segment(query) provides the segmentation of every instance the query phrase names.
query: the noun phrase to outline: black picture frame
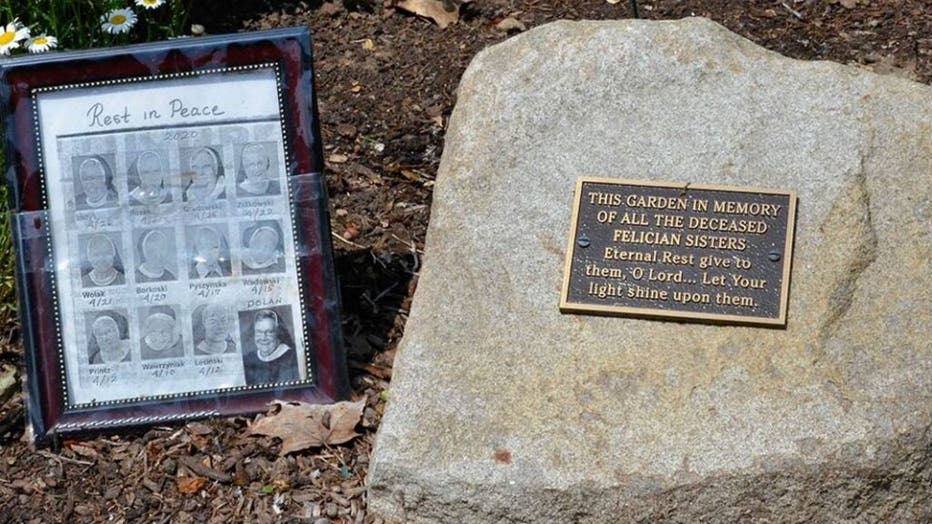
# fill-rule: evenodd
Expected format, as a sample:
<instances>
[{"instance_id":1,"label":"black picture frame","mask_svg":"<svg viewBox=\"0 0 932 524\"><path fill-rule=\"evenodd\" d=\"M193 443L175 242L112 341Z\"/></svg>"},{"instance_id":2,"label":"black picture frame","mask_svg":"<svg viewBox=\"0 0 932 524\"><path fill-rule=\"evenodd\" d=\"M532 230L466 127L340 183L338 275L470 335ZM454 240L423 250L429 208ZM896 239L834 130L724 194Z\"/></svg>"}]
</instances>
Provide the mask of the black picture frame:
<instances>
[{"instance_id":1,"label":"black picture frame","mask_svg":"<svg viewBox=\"0 0 932 524\"><path fill-rule=\"evenodd\" d=\"M274 399L327 403L347 398L349 387L339 321L340 299L333 264L320 133L312 66L311 37L306 27L240 34L186 39L108 49L20 57L0 63L0 101L4 122L6 167L14 241L17 253L16 270L22 338L25 351L29 424L38 443L62 434L109 427L130 426L207 416L244 414L262 411ZM161 394L147 394L143 383L138 396L105 402L69 402L68 363L62 332L60 287L51 255L63 238L56 238L48 173L44 170L43 152L54 145L42 143L44 122L38 117L43 92L79 93L99 87L144 85L156 89L173 89L212 75L219 82L236 82L234 72L274 70L282 135L283 155L294 245L293 259L300 297L298 322L291 322L293 331L301 327L305 342L305 379L262 385L243 385ZM132 303L110 305L128 315L145 304ZM130 133L134 128L126 127L113 133ZM175 267L182 274L187 268Z\"/></svg>"}]
</instances>

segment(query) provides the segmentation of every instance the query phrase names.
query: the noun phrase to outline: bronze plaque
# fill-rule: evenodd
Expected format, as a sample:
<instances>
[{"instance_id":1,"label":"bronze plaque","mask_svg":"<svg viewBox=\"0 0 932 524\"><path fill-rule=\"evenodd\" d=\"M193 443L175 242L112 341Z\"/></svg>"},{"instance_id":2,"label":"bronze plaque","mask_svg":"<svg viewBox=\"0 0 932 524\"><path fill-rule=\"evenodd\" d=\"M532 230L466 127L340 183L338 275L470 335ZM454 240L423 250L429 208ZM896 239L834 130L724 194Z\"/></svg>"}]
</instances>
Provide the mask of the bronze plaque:
<instances>
[{"instance_id":1,"label":"bronze plaque","mask_svg":"<svg viewBox=\"0 0 932 524\"><path fill-rule=\"evenodd\" d=\"M560 308L563 313L584 313L734 323L768 326L785 326L796 206L796 192L753 188L714 186L585 177L578 179L570 231Z\"/></svg>"}]
</instances>

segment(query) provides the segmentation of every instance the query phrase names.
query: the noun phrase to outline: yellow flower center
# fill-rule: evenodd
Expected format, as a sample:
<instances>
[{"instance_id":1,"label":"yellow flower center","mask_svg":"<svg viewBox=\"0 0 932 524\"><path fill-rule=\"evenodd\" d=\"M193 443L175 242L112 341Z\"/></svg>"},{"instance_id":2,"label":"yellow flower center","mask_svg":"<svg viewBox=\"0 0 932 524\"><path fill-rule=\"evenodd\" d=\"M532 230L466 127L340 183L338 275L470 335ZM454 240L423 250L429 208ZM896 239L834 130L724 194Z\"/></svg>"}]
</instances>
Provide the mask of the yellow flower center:
<instances>
[{"instance_id":1,"label":"yellow flower center","mask_svg":"<svg viewBox=\"0 0 932 524\"><path fill-rule=\"evenodd\" d=\"M0 34L0 45L7 45L11 43L15 38L15 32L8 31Z\"/></svg>"},{"instance_id":2,"label":"yellow flower center","mask_svg":"<svg viewBox=\"0 0 932 524\"><path fill-rule=\"evenodd\" d=\"M125 23L127 19L125 15L119 14L115 14L117 15L112 16L110 20L111 24L116 25L121 25Z\"/></svg>"},{"instance_id":3,"label":"yellow flower center","mask_svg":"<svg viewBox=\"0 0 932 524\"><path fill-rule=\"evenodd\" d=\"M143 0L143 3L147 5L156 5L158 1L159 0Z\"/></svg>"},{"instance_id":4,"label":"yellow flower center","mask_svg":"<svg viewBox=\"0 0 932 524\"><path fill-rule=\"evenodd\" d=\"M47 44L48 40L46 37L38 37L33 40L34 45L43 45Z\"/></svg>"}]
</instances>

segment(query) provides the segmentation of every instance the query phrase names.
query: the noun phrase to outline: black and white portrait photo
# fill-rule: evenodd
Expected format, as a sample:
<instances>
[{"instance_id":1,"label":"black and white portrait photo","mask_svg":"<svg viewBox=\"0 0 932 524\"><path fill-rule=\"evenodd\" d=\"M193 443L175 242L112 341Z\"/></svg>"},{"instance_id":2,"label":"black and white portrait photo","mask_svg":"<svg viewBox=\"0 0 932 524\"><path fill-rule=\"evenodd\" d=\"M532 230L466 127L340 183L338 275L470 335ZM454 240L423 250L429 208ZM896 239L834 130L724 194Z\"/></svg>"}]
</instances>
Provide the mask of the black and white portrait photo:
<instances>
[{"instance_id":1,"label":"black and white portrait photo","mask_svg":"<svg viewBox=\"0 0 932 524\"><path fill-rule=\"evenodd\" d=\"M88 335L87 350L89 364L114 364L129 361L131 357L131 346L129 338L127 318L124 310L109 310L98 312L90 312L85 314L85 328Z\"/></svg>"},{"instance_id":2,"label":"black and white portrait photo","mask_svg":"<svg viewBox=\"0 0 932 524\"><path fill-rule=\"evenodd\" d=\"M230 276L232 271L231 267L230 254L226 226L222 224L214 224L186 228L188 254L189 258L189 277L193 279L200 279Z\"/></svg>"},{"instance_id":3,"label":"black and white portrait photo","mask_svg":"<svg viewBox=\"0 0 932 524\"><path fill-rule=\"evenodd\" d=\"M140 331L140 356L142 360L147 360L184 357L184 350L182 339L181 324L177 306L152 306L138 309Z\"/></svg>"},{"instance_id":4,"label":"black and white portrait photo","mask_svg":"<svg viewBox=\"0 0 932 524\"><path fill-rule=\"evenodd\" d=\"M155 206L172 201L171 184L168 175L168 168L167 159L164 153L159 151L143 151L133 158L127 171L127 181L129 189L129 195L130 205Z\"/></svg>"},{"instance_id":5,"label":"black and white portrait photo","mask_svg":"<svg viewBox=\"0 0 932 524\"><path fill-rule=\"evenodd\" d=\"M75 207L79 210L100 209L118 206L118 194L114 181L113 155L91 155L89 156L77 156L71 159L74 176Z\"/></svg>"},{"instance_id":6,"label":"black and white portrait photo","mask_svg":"<svg viewBox=\"0 0 932 524\"><path fill-rule=\"evenodd\" d=\"M192 313L192 333L195 346L195 355L216 355L235 352L237 347L233 338L234 320L230 311L225 305L216 303L197 306Z\"/></svg>"},{"instance_id":7,"label":"black and white portrait photo","mask_svg":"<svg viewBox=\"0 0 932 524\"><path fill-rule=\"evenodd\" d=\"M125 278L122 257L121 237L119 233L98 233L89 235L79 236L78 241L79 249L82 256L81 265L81 277L83 287L87 288L112 286L125 284Z\"/></svg>"},{"instance_id":8,"label":"black and white portrait photo","mask_svg":"<svg viewBox=\"0 0 932 524\"><path fill-rule=\"evenodd\" d=\"M263 309L238 312L240 331L243 348L243 361L246 385L273 384L301 380L297 354L294 342L291 312L291 306L286 305Z\"/></svg>"},{"instance_id":9,"label":"black and white portrait photo","mask_svg":"<svg viewBox=\"0 0 932 524\"><path fill-rule=\"evenodd\" d=\"M134 243L136 251L136 268L135 277L137 283L161 282L177 280L177 253L174 237L175 233L172 228L153 229L134 231Z\"/></svg>"},{"instance_id":10,"label":"black and white portrait photo","mask_svg":"<svg viewBox=\"0 0 932 524\"><path fill-rule=\"evenodd\" d=\"M246 143L240 151L236 181L237 185L236 195L240 197L262 196L279 194L278 169L277 155L273 154L275 143L254 143Z\"/></svg>"},{"instance_id":11,"label":"black and white portrait photo","mask_svg":"<svg viewBox=\"0 0 932 524\"><path fill-rule=\"evenodd\" d=\"M182 168L184 172L184 201L200 204L209 204L225 197L225 178L222 157L218 146L183 149L181 155Z\"/></svg>"},{"instance_id":12,"label":"black and white portrait photo","mask_svg":"<svg viewBox=\"0 0 932 524\"><path fill-rule=\"evenodd\" d=\"M283 237L280 224L275 220L264 220L244 228L241 237L241 255L242 271L244 275L278 273L285 271Z\"/></svg>"}]
</instances>

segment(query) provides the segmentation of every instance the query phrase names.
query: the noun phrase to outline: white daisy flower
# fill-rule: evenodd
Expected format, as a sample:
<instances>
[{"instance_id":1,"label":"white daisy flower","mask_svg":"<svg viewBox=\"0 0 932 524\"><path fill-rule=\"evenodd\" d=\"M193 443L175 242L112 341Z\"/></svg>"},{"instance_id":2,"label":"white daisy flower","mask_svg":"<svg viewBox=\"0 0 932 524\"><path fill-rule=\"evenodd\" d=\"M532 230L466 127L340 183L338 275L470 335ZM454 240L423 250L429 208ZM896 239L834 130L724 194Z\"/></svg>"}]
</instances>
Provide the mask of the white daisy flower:
<instances>
[{"instance_id":1,"label":"white daisy flower","mask_svg":"<svg viewBox=\"0 0 932 524\"><path fill-rule=\"evenodd\" d=\"M123 9L115 9L106 14L101 17L101 29L106 32L115 34L128 32L134 26L137 21L137 17L130 7Z\"/></svg>"},{"instance_id":2,"label":"white daisy flower","mask_svg":"<svg viewBox=\"0 0 932 524\"><path fill-rule=\"evenodd\" d=\"M20 47L20 42L30 37L30 30L15 18L13 21L5 26L0 26L0 55L9 55L12 50Z\"/></svg>"},{"instance_id":3,"label":"white daisy flower","mask_svg":"<svg viewBox=\"0 0 932 524\"><path fill-rule=\"evenodd\" d=\"M156 9L164 4L166 0L135 0L135 4L140 7L147 9Z\"/></svg>"},{"instance_id":4,"label":"white daisy flower","mask_svg":"<svg viewBox=\"0 0 932 524\"><path fill-rule=\"evenodd\" d=\"M40 53L56 47L58 42L56 37L43 34L42 35L29 39L25 45L30 53Z\"/></svg>"}]
</instances>

